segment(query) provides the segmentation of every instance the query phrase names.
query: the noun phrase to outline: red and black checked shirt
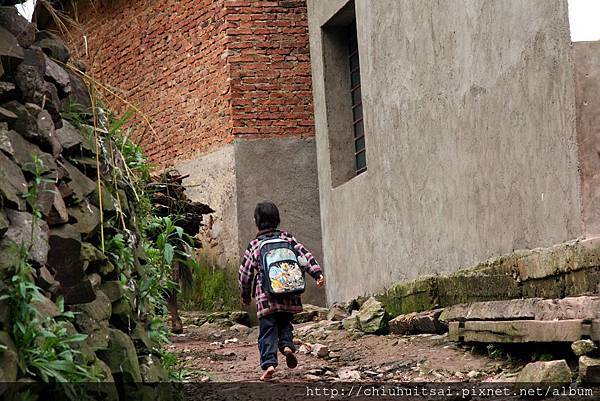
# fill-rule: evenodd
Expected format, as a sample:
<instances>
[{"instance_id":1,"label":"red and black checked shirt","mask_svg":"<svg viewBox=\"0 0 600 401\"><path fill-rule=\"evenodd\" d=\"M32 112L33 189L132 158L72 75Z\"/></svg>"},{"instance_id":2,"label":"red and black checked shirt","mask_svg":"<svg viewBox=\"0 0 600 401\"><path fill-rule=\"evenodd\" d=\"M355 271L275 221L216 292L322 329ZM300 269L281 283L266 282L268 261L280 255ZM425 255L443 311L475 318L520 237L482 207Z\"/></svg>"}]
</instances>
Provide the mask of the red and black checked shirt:
<instances>
[{"instance_id":1,"label":"red and black checked shirt","mask_svg":"<svg viewBox=\"0 0 600 401\"><path fill-rule=\"evenodd\" d=\"M257 307L257 316L260 318L276 312L284 312L297 313L302 311L301 295L280 295L276 296L263 292L261 284L262 273L259 268L259 240L255 239L250 242L243 256L241 265L239 269L239 283L242 299L249 300L254 286L254 296ZM303 256L309 262L306 271L316 280L322 273L322 269L313 256L308 250L289 233L282 231L280 237L287 240L294 248L299 256ZM256 285L254 285L254 280L256 274Z\"/></svg>"}]
</instances>

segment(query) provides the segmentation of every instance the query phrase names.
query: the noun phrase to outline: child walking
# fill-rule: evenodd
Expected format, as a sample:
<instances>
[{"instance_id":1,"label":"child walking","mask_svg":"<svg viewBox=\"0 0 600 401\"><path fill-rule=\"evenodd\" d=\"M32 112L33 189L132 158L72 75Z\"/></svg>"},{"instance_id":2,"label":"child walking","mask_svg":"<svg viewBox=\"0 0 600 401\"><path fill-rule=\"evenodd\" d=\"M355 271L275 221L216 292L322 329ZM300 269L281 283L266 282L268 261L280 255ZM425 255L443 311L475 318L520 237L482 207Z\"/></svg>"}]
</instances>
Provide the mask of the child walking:
<instances>
[{"instance_id":1,"label":"child walking","mask_svg":"<svg viewBox=\"0 0 600 401\"><path fill-rule=\"evenodd\" d=\"M280 219L278 208L273 203L263 202L256 206L254 217L258 232L256 238L251 241L244 254L239 271L239 280L242 304L249 305L252 294L255 299L259 321L259 332L258 345L260 353L260 364L263 374L260 380L267 381L271 380L278 364L277 354L278 350L285 356L287 366L294 369L297 365L296 349L293 343L293 327L291 321L294 314L302 311L302 306L300 293L304 291L304 271L315 279L318 287L323 287L325 280L321 268L310 252L289 233L278 230Z\"/></svg>"}]
</instances>

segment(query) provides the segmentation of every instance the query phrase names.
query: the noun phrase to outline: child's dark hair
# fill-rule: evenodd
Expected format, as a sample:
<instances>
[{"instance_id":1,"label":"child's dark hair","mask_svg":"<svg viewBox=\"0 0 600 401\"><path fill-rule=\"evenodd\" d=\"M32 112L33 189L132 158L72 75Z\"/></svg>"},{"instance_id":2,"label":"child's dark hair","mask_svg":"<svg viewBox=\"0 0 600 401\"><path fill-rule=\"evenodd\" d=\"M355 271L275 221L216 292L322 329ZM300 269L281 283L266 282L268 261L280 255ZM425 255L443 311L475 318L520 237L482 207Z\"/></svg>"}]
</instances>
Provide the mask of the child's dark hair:
<instances>
[{"instance_id":1,"label":"child's dark hair","mask_svg":"<svg viewBox=\"0 0 600 401\"><path fill-rule=\"evenodd\" d=\"M259 230L275 229L279 226L280 222L280 217L279 212L277 207L274 203L270 202L262 202L257 204L256 209L255 207L254 217L256 225Z\"/></svg>"}]
</instances>

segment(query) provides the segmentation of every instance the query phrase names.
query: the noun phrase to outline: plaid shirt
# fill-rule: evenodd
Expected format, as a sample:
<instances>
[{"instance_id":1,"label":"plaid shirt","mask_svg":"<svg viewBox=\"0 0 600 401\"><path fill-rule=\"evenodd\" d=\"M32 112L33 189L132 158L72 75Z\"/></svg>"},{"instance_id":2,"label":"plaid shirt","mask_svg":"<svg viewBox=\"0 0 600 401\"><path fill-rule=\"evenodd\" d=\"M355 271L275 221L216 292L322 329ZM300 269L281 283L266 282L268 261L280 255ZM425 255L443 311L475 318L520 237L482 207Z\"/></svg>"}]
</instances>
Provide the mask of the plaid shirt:
<instances>
[{"instance_id":1,"label":"plaid shirt","mask_svg":"<svg viewBox=\"0 0 600 401\"><path fill-rule=\"evenodd\" d=\"M255 239L250 242L243 256L241 265L239 269L239 283L242 299L249 300L254 286L254 297L256 301L257 309L257 316L260 318L276 312L284 312L297 313L302 311L301 295L284 295L276 296L263 292L261 282L262 274L259 268L259 240ZM322 269L310 252L289 233L281 231L280 238L285 239L293 246L299 256L303 256L308 262L306 270L315 280L322 274Z\"/></svg>"}]
</instances>

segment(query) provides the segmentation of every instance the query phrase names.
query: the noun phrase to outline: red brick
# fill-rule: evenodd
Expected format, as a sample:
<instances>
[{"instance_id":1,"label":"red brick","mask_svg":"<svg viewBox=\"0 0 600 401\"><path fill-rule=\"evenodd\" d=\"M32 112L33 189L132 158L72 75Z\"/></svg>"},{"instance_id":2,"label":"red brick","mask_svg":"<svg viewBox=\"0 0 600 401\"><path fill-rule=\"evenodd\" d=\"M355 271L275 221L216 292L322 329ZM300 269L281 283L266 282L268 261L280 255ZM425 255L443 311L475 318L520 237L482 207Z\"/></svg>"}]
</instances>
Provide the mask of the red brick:
<instances>
[{"instance_id":1,"label":"red brick","mask_svg":"<svg viewBox=\"0 0 600 401\"><path fill-rule=\"evenodd\" d=\"M86 36L90 57L83 57L83 42L71 43L75 54L86 60L96 78L120 90L131 103L137 105L152 122L155 134L138 118L138 132L133 134L146 150L152 162L165 166L194 157L198 153L231 143L236 135L261 137L288 136L312 137L314 133L306 4L304 0L198 0L193 2L140 0L110 4L98 2L92 7L83 2L78 8L78 19ZM122 112L129 107L108 96L111 106Z\"/></svg>"}]
</instances>

